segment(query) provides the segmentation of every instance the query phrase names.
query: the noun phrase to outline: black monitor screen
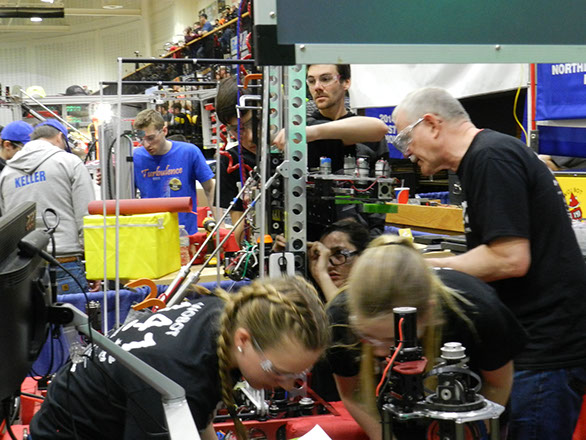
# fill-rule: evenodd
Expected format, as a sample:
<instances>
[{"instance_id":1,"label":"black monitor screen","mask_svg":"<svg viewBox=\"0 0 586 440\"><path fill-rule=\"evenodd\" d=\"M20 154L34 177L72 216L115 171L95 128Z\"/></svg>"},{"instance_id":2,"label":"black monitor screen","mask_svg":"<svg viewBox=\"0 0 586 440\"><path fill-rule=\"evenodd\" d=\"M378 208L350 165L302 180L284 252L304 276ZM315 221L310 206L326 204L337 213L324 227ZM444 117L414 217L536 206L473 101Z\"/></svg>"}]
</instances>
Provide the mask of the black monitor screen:
<instances>
[{"instance_id":1,"label":"black monitor screen","mask_svg":"<svg viewBox=\"0 0 586 440\"><path fill-rule=\"evenodd\" d=\"M45 266L40 256L28 257L19 254L18 242L35 229L36 205L30 202L19 205L0 218L0 384L0 400L4 400L19 390L22 382L28 373L32 364L38 355L47 336L47 301L45 293Z\"/></svg>"}]
</instances>

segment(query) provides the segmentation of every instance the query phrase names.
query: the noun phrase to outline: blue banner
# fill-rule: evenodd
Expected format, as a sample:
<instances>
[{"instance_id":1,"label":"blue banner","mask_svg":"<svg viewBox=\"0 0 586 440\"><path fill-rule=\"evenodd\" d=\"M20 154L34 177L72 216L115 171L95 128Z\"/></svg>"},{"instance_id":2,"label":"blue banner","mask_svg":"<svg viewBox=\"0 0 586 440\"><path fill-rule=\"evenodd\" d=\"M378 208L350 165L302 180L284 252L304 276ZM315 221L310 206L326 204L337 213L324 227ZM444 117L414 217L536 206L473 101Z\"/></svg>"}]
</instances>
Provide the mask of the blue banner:
<instances>
[{"instance_id":1,"label":"blue banner","mask_svg":"<svg viewBox=\"0 0 586 440\"><path fill-rule=\"evenodd\" d=\"M391 115L395 107L365 108L365 116L368 116L377 118L384 122L389 128L389 132L386 134L386 138L388 145L390 158L404 159L403 155L393 146L393 142L397 134L395 125L392 121Z\"/></svg>"},{"instance_id":2,"label":"blue banner","mask_svg":"<svg viewBox=\"0 0 586 440\"><path fill-rule=\"evenodd\" d=\"M539 126L539 153L553 155L575 157L586 157L586 128L569 127L543 126Z\"/></svg>"},{"instance_id":3,"label":"blue banner","mask_svg":"<svg viewBox=\"0 0 586 440\"><path fill-rule=\"evenodd\" d=\"M581 119L586 118L586 63L566 63L562 64L538 64L537 69L536 112L536 120Z\"/></svg>"}]
</instances>

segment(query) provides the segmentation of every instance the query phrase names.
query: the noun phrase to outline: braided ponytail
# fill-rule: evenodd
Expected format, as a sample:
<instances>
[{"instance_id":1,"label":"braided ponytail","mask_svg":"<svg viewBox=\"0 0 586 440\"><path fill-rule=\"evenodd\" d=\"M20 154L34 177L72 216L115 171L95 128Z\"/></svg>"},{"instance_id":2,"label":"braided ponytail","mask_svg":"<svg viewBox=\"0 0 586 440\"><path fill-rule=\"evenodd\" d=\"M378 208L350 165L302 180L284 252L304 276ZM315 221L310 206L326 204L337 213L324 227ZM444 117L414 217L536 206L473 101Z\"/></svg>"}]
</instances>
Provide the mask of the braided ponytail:
<instances>
[{"instance_id":1,"label":"braided ponytail","mask_svg":"<svg viewBox=\"0 0 586 440\"><path fill-rule=\"evenodd\" d=\"M242 288L239 292L228 297L220 322L217 353L219 361L219 374L222 386L222 398L234 422L237 435L242 440L247 438L246 431L242 423L235 413L235 400L232 392L233 384L230 374L230 350L233 345L234 331L238 328L245 328L264 351L280 343L284 337L291 337L299 341L302 346L309 350L318 350L326 347L330 342L328 320L316 291L308 282L299 277L287 277L285 278L259 280Z\"/></svg>"}]
</instances>

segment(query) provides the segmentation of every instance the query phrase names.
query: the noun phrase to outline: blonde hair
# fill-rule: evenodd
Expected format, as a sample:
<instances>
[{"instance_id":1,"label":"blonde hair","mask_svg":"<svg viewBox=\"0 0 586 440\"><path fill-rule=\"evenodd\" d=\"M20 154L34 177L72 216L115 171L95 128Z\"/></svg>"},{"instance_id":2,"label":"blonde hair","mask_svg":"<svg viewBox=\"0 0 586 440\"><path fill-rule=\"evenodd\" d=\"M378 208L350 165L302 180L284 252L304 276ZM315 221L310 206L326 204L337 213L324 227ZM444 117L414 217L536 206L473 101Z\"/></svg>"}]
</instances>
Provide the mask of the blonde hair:
<instances>
[{"instance_id":1,"label":"blonde hair","mask_svg":"<svg viewBox=\"0 0 586 440\"><path fill-rule=\"evenodd\" d=\"M315 290L308 282L299 277L286 277L284 278L259 280L241 288L238 293L229 295L222 291L216 291L217 295L225 299L226 305L220 318L220 327L217 351L219 362L219 372L222 388L222 398L233 419L238 437L242 440L247 438L244 426L234 412L235 402L232 390L234 385L230 375L230 349L233 344L233 336L236 328L245 328L256 341L263 351L279 345L283 338L288 337L298 341L305 348L312 351L325 349L330 341L330 333L327 316Z\"/></svg>"},{"instance_id":2,"label":"blonde hair","mask_svg":"<svg viewBox=\"0 0 586 440\"><path fill-rule=\"evenodd\" d=\"M430 360L439 355L441 339L441 329L444 319L441 306L445 305L467 323L473 332L474 327L471 321L464 313L458 303L471 304L461 294L445 285L438 277L422 256L407 238L390 235L382 235L373 240L369 246L357 260L351 270L348 285L348 306L351 315L359 316L361 321L375 320L392 313L394 307L404 306L417 307L419 317L427 317L424 345L426 355Z\"/></svg>"}]
</instances>

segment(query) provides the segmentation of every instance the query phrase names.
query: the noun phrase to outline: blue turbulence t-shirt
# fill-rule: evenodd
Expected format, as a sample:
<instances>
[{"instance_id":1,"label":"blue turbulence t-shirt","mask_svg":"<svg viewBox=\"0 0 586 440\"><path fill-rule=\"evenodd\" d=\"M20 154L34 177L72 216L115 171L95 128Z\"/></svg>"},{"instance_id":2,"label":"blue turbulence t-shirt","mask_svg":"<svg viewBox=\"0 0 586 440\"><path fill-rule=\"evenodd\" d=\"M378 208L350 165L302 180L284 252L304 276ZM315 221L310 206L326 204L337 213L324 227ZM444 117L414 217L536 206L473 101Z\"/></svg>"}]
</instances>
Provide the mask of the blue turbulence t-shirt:
<instances>
[{"instance_id":1,"label":"blue turbulence t-shirt","mask_svg":"<svg viewBox=\"0 0 586 440\"><path fill-rule=\"evenodd\" d=\"M202 183L212 179L214 175L207 163L200 149L193 144L171 140L172 144L170 151L163 155L157 156L151 156L143 146L135 150L133 156L135 185L139 190L142 198L179 197L192 197L194 211L196 211L197 201L196 180ZM179 224L183 224L190 235L197 233L197 215L193 213L179 213Z\"/></svg>"}]
</instances>

